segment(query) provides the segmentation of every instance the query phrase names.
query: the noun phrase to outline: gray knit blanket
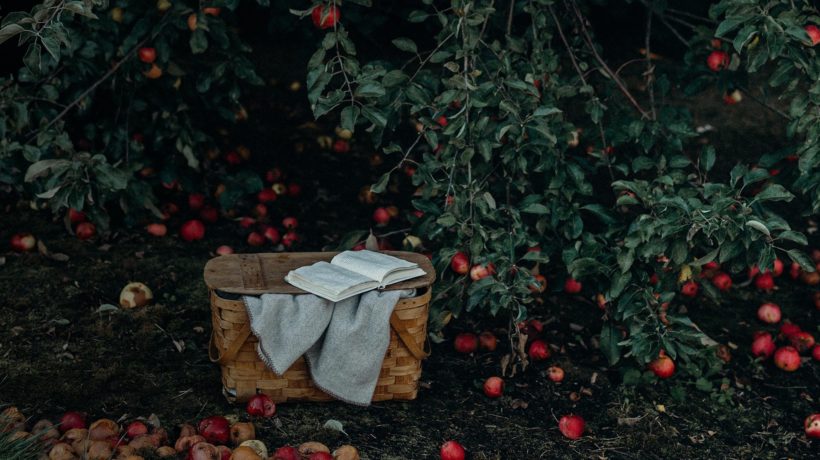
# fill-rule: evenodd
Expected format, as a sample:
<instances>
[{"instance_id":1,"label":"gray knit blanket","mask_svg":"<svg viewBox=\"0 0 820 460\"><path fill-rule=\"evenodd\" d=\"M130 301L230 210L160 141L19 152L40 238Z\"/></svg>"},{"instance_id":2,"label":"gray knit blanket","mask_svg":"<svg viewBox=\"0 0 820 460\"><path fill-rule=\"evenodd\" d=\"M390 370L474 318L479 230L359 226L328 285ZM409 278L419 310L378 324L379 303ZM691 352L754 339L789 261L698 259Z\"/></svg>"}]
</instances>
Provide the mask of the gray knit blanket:
<instances>
[{"instance_id":1,"label":"gray knit blanket","mask_svg":"<svg viewBox=\"0 0 820 460\"><path fill-rule=\"evenodd\" d=\"M399 298L414 295L411 291L371 291L336 303L310 294L301 295L265 294L259 297L247 296L243 297L250 319L252 333L258 338L257 353L272 371L281 376L301 355L305 356L314 384L321 390L342 401L363 406L370 405L390 338L390 316Z\"/></svg>"}]
</instances>

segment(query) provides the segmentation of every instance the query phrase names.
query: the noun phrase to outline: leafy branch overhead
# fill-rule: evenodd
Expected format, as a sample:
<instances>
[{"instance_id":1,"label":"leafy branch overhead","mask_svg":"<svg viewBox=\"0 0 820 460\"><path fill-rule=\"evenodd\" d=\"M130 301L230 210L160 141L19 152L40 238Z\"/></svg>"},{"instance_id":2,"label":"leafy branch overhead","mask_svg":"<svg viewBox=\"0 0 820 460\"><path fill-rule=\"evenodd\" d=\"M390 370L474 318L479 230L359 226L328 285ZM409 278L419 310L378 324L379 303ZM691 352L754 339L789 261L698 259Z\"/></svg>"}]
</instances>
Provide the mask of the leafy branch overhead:
<instances>
[{"instance_id":1,"label":"leafy branch overhead","mask_svg":"<svg viewBox=\"0 0 820 460\"><path fill-rule=\"evenodd\" d=\"M317 117L338 111L343 129L366 131L385 154L394 155L394 167L371 187L372 192L385 192L400 166L414 165L415 207L421 213L413 231L435 249L435 266L445 274L436 302L440 319L477 309L510 312L517 321L538 305L529 291L540 268L527 258L535 247L558 277L580 279L592 295L598 292L605 307L602 347L613 364L626 354L645 364L663 349L673 358L694 359L710 341L678 308L675 293L710 263L718 262L729 272L740 272L750 265L770 268L778 256L794 261L810 272L814 267L798 248L807 241L777 214L779 202L791 202L795 195L784 186L773 182L767 170L736 166L727 181L718 179L713 170L717 153L711 146L701 146L689 113L682 107L659 106L676 88L674 69L660 69L648 58L647 87L627 85L619 67L608 62L580 2L529 1L504 4L488 1L455 1L445 10L425 1L405 16L421 36L434 37L426 47L405 35L395 37L377 60L361 61L348 31L357 25L340 19L328 28L308 67L309 100ZM777 46L772 58L788 53L800 61L788 65L797 70L813 61L794 52L812 53L803 24L814 17L807 4L794 12L783 1L776 9L792 21L770 46L766 36L761 47ZM755 2L725 1L713 7L713 17L732 16L716 28L718 37L742 28L763 30ZM468 254L472 265L494 264L495 274L477 281L447 269L456 252ZM647 2L647 57L651 45L651 17L656 16L667 26L676 18L659 3ZM708 295L718 299L719 291L709 283L702 284ZM694 50L701 37L695 33L687 43ZM630 331L622 341L616 324ZM798 179L807 183L816 186L818 178ZM800 165L816 171L803 156Z\"/></svg>"}]
</instances>

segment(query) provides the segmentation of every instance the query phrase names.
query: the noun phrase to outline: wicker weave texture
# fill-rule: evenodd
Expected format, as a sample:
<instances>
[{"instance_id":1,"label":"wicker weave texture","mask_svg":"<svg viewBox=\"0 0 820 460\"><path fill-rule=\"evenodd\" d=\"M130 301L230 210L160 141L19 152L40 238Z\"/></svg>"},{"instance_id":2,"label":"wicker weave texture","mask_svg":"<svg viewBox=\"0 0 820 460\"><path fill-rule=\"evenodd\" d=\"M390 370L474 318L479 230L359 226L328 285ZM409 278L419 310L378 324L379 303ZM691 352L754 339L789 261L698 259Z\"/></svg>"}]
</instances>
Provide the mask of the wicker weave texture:
<instances>
[{"instance_id":1,"label":"wicker weave texture","mask_svg":"<svg viewBox=\"0 0 820 460\"><path fill-rule=\"evenodd\" d=\"M276 402L295 401L330 401L332 397L314 387L304 358L300 358L280 377L267 368L258 356L256 350L257 339L253 334L247 335L248 319L244 304L241 300L232 300L221 297L212 289L211 300L213 326L212 349L221 354L235 346L239 346L238 350L231 359L222 359L221 366L223 386L230 398L243 403L258 392L265 393ZM421 371L421 360L410 351L392 326L391 336L372 401L397 400L411 400L416 398ZM429 306L431 292L428 287L423 294L412 298L400 299L395 307L391 323L398 324L406 330L405 337L414 341L417 349L424 349L426 341ZM243 337L245 341L240 345L234 342Z\"/></svg>"}]
</instances>

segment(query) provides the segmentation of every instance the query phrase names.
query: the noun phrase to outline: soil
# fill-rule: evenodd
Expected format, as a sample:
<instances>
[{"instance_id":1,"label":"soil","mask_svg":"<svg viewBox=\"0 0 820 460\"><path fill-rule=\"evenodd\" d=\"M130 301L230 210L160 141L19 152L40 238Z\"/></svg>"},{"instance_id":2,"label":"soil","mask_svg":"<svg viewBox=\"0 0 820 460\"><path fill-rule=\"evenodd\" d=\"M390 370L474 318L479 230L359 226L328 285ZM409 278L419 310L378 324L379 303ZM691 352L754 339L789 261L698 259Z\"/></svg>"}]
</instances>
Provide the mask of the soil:
<instances>
[{"instance_id":1,"label":"soil","mask_svg":"<svg viewBox=\"0 0 820 460\"><path fill-rule=\"evenodd\" d=\"M450 340L433 345L433 354L425 363L418 400L410 402L383 402L364 409L339 403L282 403L274 419L257 421L257 434L270 447L316 440L334 446L353 443L368 460L433 459L444 440L457 439L473 459L606 458L810 458L817 455L817 442L809 442L803 433L803 419L820 408L820 365L809 362L791 374L754 362L748 352L753 331L762 328L753 318L762 298L742 288L720 304L690 304L690 316L708 335L723 344L736 344L732 361L725 368L726 387L701 392L687 378L631 387L622 383L622 372L609 367L593 342L600 328L600 312L589 305L549 293L543 307L532 312L547 324L545 338L556 347L552 357L507 380L503 398L488 400L480 390L484 378L500 373L499 359L510 347L503 345L495 352L465 356L454 353ZM66 234L62 224L42 212L8 209L0 218L0 242L19 231L30 231L46 244L50 252L68 256L64 262L39 254L0 253L0 329L0 405L16 405L28 416L56 418L65 410L85 410L92 418L122 419L155 413L170 428L214 414L235 414L244 418L244 409L222 398L219 367L207 359L211 312L201 270L216 246L228 243L247 253L254 249L242 245L233 224L209 227L206 242L183 243L175 237L150 238L137 229L113 234L108 241L81 242ZM380 168L369 167L371 152L363 141L347 156L317 150L314 135L333 130L312 124L303 90L289 91L290 81L304 81L304 59L274 47L257 55L269 86L261 90L250 115L263 111L262 120L234 133L265 161L277 162L304 187L304 199L281 206L300 218L306 251L333 247L345 232L362 228L373 209L355 204L359 188L372 182L393 159ZM772 139L783 139L783 122L748 99L736 107L724 107L719 94L706 93L692 103L696 123L716 126L711 138L721 152L731 152L719 162L724 172L737 160L752 158L780 146ZM817 335L818 313L810 302L811 290L784 278L770 299L783 306L784 315ZM105 304L116 304L120 290L129 281L143 281L155 291L156 304L131 311L99 309ZM580 414L587 420L587 434L578 441L567 441L557 430L557 418L568 413ZM449 340L459 331L493 329L503 337L505 324L492 320L458 319L444 331ZM546 367L558 364L567 372L563 383L553 384L546 377ZM343 433L323 427L328 420L341 421ZM298 62L290 67L263 64ZM685 387L685 398L674 397Z\"/></svg>"},{"instance_id":2,"label":"soil","mask_svg":"<svg viewBox=\"0 0 820 460\"><path fill-rule=\"evenodd\" d=\"M366 409L338 403L291 403L279 405L277 418L257 422L259 436L269 447L318 440L332 446L350 442L371 459L432 459L443 440L458 439L476 459L605 457L610 458L810 458L817 448L802 435L802 419L817 409L820 367L810 363L790 374L750 361L748 346L752 332L760 327L753 320L758 298L735 297L721 305L692 306L691 317L715 340L739 345L726 369L729 389L703 392L677 380L636 387L622 385L619 371L609 369L591 339L600 327L597 308L573 303L536 312L547 324L545 336L557 347L552 357L507 380L504 397L493 401L479 390L484 378L497 374L504 344L495 352L466 356L455 354L450 341L433 346L433 354L425 364L418 400L410 402L383 402ZM23 214L12 227L33 229L52 252L70 256L65 263L36 254L7 254L0 276L0 404L15 404L29 416L55 418L65 410L84 410L94 417L124 418L157 414L165 425L172 427L213 414L244 414L244 407L229 404L221 395L220 371L207 357L210 314L207 293L200 275L214 242L180 245L175 238L151 239L123 234L110 245L97 246L65 237L61 228L37 215ZM784 316L802 325L817 324L807 289L785 280L773 299L784 308ZM121 287L130 280L146 281L156 294L156 305L129 311L97 312L102 304L115 303ZM557 417L569 413L581 414L588 423L588 434L578 441L566 441L557 430ZM546 380L545 369L555 363L567 371L565 381L556 385ZM446 333L451 338L459 330L478 330L480 325L459 320ZM679 385L687 386L687 398L677 401L670 390ZM342 422L344 433L322 428L331 419ZM572 402L571 393L581 394L580 400ZM0 238L8 238L5 224Z\"/></svg>"}]
</instances>

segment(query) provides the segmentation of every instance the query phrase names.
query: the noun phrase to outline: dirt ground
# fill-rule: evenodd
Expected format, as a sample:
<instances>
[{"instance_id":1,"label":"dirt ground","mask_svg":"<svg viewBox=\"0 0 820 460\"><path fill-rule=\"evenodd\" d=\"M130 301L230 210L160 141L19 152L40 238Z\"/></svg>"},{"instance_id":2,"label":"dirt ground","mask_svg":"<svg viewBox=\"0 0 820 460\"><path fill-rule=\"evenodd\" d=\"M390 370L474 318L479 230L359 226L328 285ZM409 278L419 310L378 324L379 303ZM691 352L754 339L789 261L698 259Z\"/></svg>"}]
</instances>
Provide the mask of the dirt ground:
<instances>
[{"instance_id":1,"label":"dirt ground","mask_svg":"<svg viewBox=\"0 0 820 460\"><path fill-rule=\"evenodd\" d=\"M439 445L449 438L463 443L472 459L611 458L816 458L819 446L803 436L803 418L820 408L820 365L809 363L791 375L752 361L748 351L753 331L760 329L753 316L761 300L745 289L721 304L691 304L690 317L716 341L738 345L731 363L725 368L726 388L701 391L686 379L635 387L622 384L621 371L610 369L591 339L600 331L600 313L592 306L553 296L532 313L547 323L546 339L560 348L553 357L508 380L504 398L489 401L479 389L485 377L498 374L501 350L467 357L454 353L451 340L433 346L433 355L424 363L423 384L416 402L384 402L365 409L337 403L279 405L277 418L257 424L258 435L270 447L316 440L332 446L348 443L357 446L367 460L436 459ZM0 253L5 262L0 264L0 406L14 404L30 417L55 417L67 410L87 411L91 417L121 418L156 414L169 428L213 414L244 414L244 407L231 405L222 397L219 369L207 359L211 314L201 272L213 249L224 242L247 252L229 223L209 230L206 242L183 244L175 237L151 239L138 230L115 233L109 242L82 243L73 238L44 212L0 210L0 243L17 231L31 231L54 253L66 254L68 261L59 261L37 254ZM279 160L305 188L305 199L292 207L305 228L305 250L332 246L345 231L366 227L371 209L355 205L358 188L371 182L381 172L368 166L370 152L360 144L350 156L324 155L319 162L310 152L296 153L290 146L311 141L304 123L311 118L302 92L286 90L289 81L303 79L304 64L263 73L270 84L249 111L270 110L270 117L238 134L251 149ZM719 162L724 171L739 159L749 159L779 146L784 124L749 100L735 107L724 107L718 94L705 94L693 104L696 124L711 124L718 129L710 135L721 151L733 153ZM818 312L811 306L809 289L784 279L771 299L782 305L785 315L817 334ZM156 305L131 311L100 311L101 305L116 304L120 289L129 281L143 281L155 291ZM567 441L557 430L557 417L572 412L587 420L588 434L578 441ZM460 318L444 331L448 340L461 330L503 329L506 324L486 320L476 324ZM557 386L544 376L547 366L561 364L568 376ZM285 62L277 49L259 56L260 62ZM328 419L342 422L344 433L322 428ZM674 397L685 387L685 398Z\"/></svg>"},{"instance_id":2,"label":"dirt ground","mask_svg":"<svg viewBox=\"0 0 820 460\"><path fill-rule=\"evenodd\" d=\"M504 398L489 401L479 389L484 378L498 373L499 351L466 357L455 354L450 341L434 346L432 357L424 364L423 387L416 402L384 402L365 409L337 403L280 405L278 417L259 426L260 436L270 447L314 439L333 445L352 442L370 459L433 459L439 444L450 437L463 443L475 459L544 458L809 458L816 449L802 434L802 419L817 408L820 386L819 366L810 363L791 375L751 362L748 351L757 299L736 298L721 305L692 306L692 317L713 339L740 346L726 372L730 389L702 392L681 381L636 387L621 385L621 374L608 368L590 339L600 328L597 310L585 304L556 304L535 313L548 323L546 339L562 348L546 364L540 363L508 381ZM15 404L32 417L54 417L66 410L82 410L94 417L146 416L155 412L168 427L212 414L243 414L245 409L228 404L221 395L218 367L207 360L210 312L201 270L215 242L181 245L174 239L152 240L125 233L103 247L66 238L59 227L37 215L23 214L21 219L3 225L0 236L3 241L14 228L31 228L53 252L69 255L64 263L35 254L6 254L0 272L0 404ZM132 279L148 283L157 295L157 305L133 311L97 312L101 305L116 302L120 287ZM784 309L784 316L802 324L814 324L806 289L786 281L774 298ZM570 412L583 415L590 433L579 441L566 441L557 430L557 417ZM545 368L557 362L568 374L558 386L545 379ZM459 330L475 330L483 326L460 320L446 332L450 338ZM322 428L329 419L341 421L345 434ZM676 400L672 386L686 386L687 398ZM582 394L579 402L570 401L571 392Z\"/></svg>"}]
</instances>

